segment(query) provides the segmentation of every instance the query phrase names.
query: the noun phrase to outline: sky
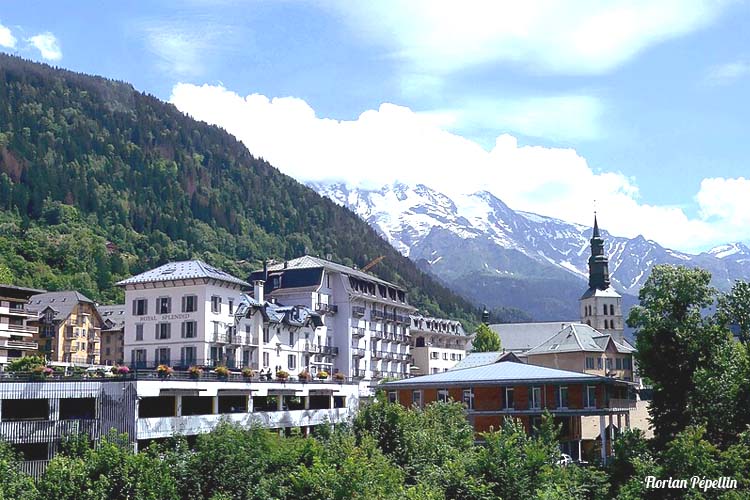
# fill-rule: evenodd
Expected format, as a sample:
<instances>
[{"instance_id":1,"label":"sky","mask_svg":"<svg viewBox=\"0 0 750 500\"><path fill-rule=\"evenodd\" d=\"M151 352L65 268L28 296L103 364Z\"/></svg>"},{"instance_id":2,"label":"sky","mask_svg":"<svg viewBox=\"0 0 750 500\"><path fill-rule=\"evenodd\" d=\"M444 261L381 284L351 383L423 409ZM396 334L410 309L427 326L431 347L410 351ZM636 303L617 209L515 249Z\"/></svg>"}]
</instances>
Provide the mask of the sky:
<instances>
[{"instance_id":1,"label":"sky","mask_svg":"<svg viewBox=\"0 0 750 500\"><path fill-rule=\"evenodd\" d=\"M602 228L621 236L643 235L673 249L699 253L721 243L750 240L750 131L747 118L750 114L750 6L747 1L653 0L608 1L598 0L461 1L426 0L361 2L345 0L313 1L152 0L123 2L7 0L0 4L0 51L78 71L130 82L138 89L174 103L183 112L222 127L242 140L251 152L301 181L335 181L373 189L395 182L422 183L451 195L487 189L512 207L588 225L596 208Z\"/></svg>"}]
</instances>

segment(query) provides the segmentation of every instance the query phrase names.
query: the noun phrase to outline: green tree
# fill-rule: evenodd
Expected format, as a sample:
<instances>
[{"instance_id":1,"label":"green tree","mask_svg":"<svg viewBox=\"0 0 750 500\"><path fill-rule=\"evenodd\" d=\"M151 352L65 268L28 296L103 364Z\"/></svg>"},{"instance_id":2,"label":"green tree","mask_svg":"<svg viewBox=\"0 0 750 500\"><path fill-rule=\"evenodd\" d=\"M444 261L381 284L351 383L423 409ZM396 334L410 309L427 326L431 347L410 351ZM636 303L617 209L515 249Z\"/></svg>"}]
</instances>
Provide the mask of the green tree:
<instances>
[{"instance_id":1,"label":"green tree","mask_svg":"<svg viewBox=\"0 0 750 500\"><path fill-rule=\"evenodd\" d=\"M31 477L23 473L19 470L19 466L21 457L12 449L10 445L4 442L0 442L0 500L35 500L37 493L34 482Z\"/></svg>"},{"instance_id":2,"label":"green tree","mask_svg":"<svg viewBox=\"0 0 750 500\"><path fill-rule=\"evenodd\" d=\"M742 342L746 343L750 343L750 282L738 280L734 282L730 291L719 298L718 305L718 313L720 320L729 325L736 325L739 331L739 337Z\"/></svg>"},{"instance_id":3,"label":"green tree","mask_svg":"<svg viewBox=\"0 0 750 500\"><path fill-rule=\"evenodd\" d=\"M703 270L676 266L661 265L655 266L639 294L640 305L631 309L627 324L636 329L637 359L641 375L653 383L653 399L649 407L657 444L662 447L678 433L691 423L688 401L694 390L694 374L705 362L707 354L711 352L713 344L725 334L714 323L712 319L704 316L701 311L714 303L715 291L710 285L711 274Z\"/></svg>"},{"instance_id":4,"label":"green tree","mask_svg":"<svg viewBox=\"0 0 750 500\"><path fill-rule=\"evenodd\" d=\"M472 341L473 352L488 352L499 351L501 348L501 342L498 334L491 329L487 324L480 324Z\"/></svg>"}]
</instances>

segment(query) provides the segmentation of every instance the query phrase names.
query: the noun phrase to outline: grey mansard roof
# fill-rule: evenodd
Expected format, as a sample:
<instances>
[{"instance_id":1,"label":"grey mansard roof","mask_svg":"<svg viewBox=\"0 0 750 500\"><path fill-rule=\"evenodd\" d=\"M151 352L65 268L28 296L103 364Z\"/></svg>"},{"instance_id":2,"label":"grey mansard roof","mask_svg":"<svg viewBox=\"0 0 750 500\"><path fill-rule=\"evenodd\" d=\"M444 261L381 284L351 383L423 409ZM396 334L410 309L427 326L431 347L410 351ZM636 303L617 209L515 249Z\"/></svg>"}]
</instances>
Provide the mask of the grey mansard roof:
<instances>
[{"instance_id":1,"label":"grey mansard roof","mask_svg":"<svg viewBox=\"0 0 750 500\"><path fill-rule=\"evenodd\" d=\"M301 257L289 260L285 262L277 263L268 266L268 272L281 271L287 269L300 269L323 268L344 274L375 282L404 291L402 287L378 278L375 276L347 266L309 255L306 255Z\"/></svg>"},{"instance_id":2,"label":"grey mansard roof","mask_svg":"<svg viewBox=\"0 0 750 500\"><path fill-rule=\"evenodd\" d=\"M571 324L566 327L550 338L526 352L527 355L556 353L565 352L604 352L611 339L618 353L631 353L635 351L630 346L616 342L610 334L602 333L585 324Z\"/></svg>"},{"instance_id":3,"label":"grey mansard roof","mask_svg":"<svg viewBox=\"0 0 750 500\"><path fill-rule=\"evenodd\" d=\"M28 309L37 313L40 313L49 306L55 313L55 319L63 319L68 317L79 302L94 304L92 300L79 292L75 291L58 291L56 292L48 292L35 295L30 298L28 304Z\"/></svg>"},{"instance_id":4,"label":"grey mansard roof","mask_svg":"<svg viewBox=\"0 0 750 500\"><path fill-rule=\"evenodd\" d=\"M243 280L212 266L200 260L185 261L171 262L132 277L128 278L117 283L118 286L124 286L143 283L164 282L168 281L192 279L210 279L217 280L250 288L250 284Z\"/></svg>"},{"instance_id":5,"label":"grey mansard roof","mask_svg":"<svg viewBox=\"0 0 750 500\"><path fill-rule=\"evenodd\" d=\"M116 305L97 305L96 307L105 324L106 328L102 328L103 331L109 331L120 330L124 328L125 308L125 304L120 304Z\"/></svg>"}]
</instances>

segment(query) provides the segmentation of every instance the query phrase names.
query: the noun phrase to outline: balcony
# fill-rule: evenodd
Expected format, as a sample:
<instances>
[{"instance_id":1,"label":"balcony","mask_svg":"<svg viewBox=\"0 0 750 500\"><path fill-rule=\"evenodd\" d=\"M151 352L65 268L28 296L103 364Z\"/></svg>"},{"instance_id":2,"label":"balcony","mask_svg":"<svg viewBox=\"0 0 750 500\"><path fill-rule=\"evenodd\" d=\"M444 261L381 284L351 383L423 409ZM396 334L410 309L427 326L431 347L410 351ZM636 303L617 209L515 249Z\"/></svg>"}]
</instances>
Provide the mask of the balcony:
<instances>
[{"instance_id":1,"label":"balcony","mask_svg":"<svg viewBox=\"0 0 750 500\"><path fill-rule=\"evenodd\" d=\"M338 306L326 303L317 303L315 306L315 311L321 314L325 314L327 313L334 314L338 312Z\"/></svg>"},{"instance_id":2,"label":"balcony","mask_svg":"<svg viewBox=\"0 0 750 500\"><path fill-rule=\"evenodd\" d=\"M365 315L365 307L361 306L352 306L352 314L353 316L362 317Z\"/></svg>"},{"instance_id":3,"label":"balcony","mask_svg":"<svg viewBox=\"0 0 750 500\"><path fill-rule=\"evenodd\" d=\"M339 352L338 347L328 346L316 344L306 343L304 350L311 353L321 354L329 356L337 356Z\"/></svg>"},{"instance_id":4,"label":"balcony","mask_svg":"<svg viewBox=\"0 0 750 500\"><path fill-rule=\"evenodd\" d=\"M365 329L363 328L352 328L352 337L355 338L360 338L364 336L365 334Z\"/></svg>"},{"instance_id":5,"label":"balcony","mask_svg":"<svg viewBox=\"0 0 750 500\"><path fill-rule=\"evenodd\" d=\"M0 348L8 349L21 350L38 350L38 342L22 341L6 339L0 339Z\"/></svg>"},{"instance_id":6,"label":"balcony","mask_svg":"<svg viewBox=\"0 0 750 500\"><path fill-rule=\"evenodd\" d=\"M371 331L370 335L373 340L381 340L387 337L385 333L379 331L371 330Z\"/></svg>"},{"instance_id":7,"label":"balcony","mask_svg":"<svg viewBox=\"0 0 750 500\"><path fill-rule=\"evenodd\" d=\"M607 409L621 409L625 410L630 409L635 409L637 404L637 400L613 398L610 398L607 405Z\"/></svg>"},{"instance_id":8,"label":"balcony","mask_svg":"<svg viewBox=\"0 0 750 500\"><path fill-rule=\"evenodd\" d=\"M365 356L365 349L360 348L356 347L353 347L352 350L352 356L361 358Z\"/></svg>"},{"instance_id":9,"label":"balcony","mask_svg":"<svg viewBox=\"0 0 750 500\"><path fill-rule=\"evenodd\" d=\"M379 311L379 310L375 309L371 310L371 320L377 320L382 319L385 317L385 313L383 311Z\"/></svg>"},{"instance_id":10,"label":"balcony","mask_svg":"<svg viewBox=\"0 0 750 500\"><path fill-rule=\"evenodd\" d=\"M0 331L4 330L13 333L28 334L32 335L38 333L38 328L30 326L13 324L5 323L0 323Z\"/></svg>"},{"instance_id":11,"label":"balcony","mask_svg":"<svg viewBox=\"0 0 750 500\"><path fill-rule=\"evenodd\" d=\"M11 305L7 307L0 307L0 315L5 315L22 317L29 318L36 318L38 313L27 309L25 304L21 304L11 303Z\"/></svg>"},{"instance_id":12,"label":"balcony","mask_svg":"<svg viewBox=\"0 0 750 500\"><path fill-rule=\"evenodd\" d=\"M383 357L383 351L373 350L371 352L371 357L374 359L382 359Z\"/></svg>"},{"instance_id":13,"label":"balcony","mask_svg":"<svg viewBox=\"0 0 750 500\"><path fill-rule=\"evenodd\" d=\"M209 336L209 341L215 343L224 344L228 344L229 342L229 335L226 333L215 332Z\"/></svg>"},{"instance_id":14,"label":"balcony","mask_svg":"<svg viewBox=\"0 0 750 500\"><path fill-rule=\"evenodd\" d=\"M411 320L409 316L408 315L404 315L396 314L395 317L396 322L401 323L410 323Z\"/></svg>"}]
</instances>

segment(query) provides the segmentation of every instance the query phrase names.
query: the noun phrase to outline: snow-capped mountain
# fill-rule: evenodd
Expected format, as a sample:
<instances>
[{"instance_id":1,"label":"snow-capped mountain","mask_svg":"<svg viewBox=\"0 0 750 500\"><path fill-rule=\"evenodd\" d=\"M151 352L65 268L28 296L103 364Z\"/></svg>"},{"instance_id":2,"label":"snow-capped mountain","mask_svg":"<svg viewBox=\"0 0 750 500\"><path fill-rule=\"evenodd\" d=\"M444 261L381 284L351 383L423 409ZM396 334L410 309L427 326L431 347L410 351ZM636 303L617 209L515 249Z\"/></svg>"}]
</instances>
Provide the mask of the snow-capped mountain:
<instances>
[{"instance_id":1,"label":"snow-capped mountain","mask_svg":"<svg viewBox=\"0 0 750 500\"><path fill-rule=\"evenodd\" d=\"M338 204L348 207L364 219L398 250L468 297L491 306L512 306L528 311L537 319L574 318L578 316L576 299L586 288L591 227L574 224L550 217L513 210L487 191L450 197L421 184L413 186L397 183L375 190L349 188L342 184L318 184L309 185ZM602 229L613 284L624 294L635 296L655 264L669 263L703 267L713 273L715 286L728 289L734 279L750 277L750 249L742 243L722 245L697 256L664 248L656 242L642 237L628 238L614 236ZM600 220L600 226L606 226L606 220Z\"/></svg>"}]
</instances>

